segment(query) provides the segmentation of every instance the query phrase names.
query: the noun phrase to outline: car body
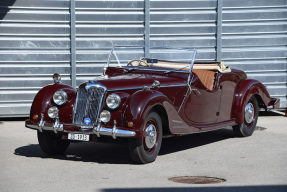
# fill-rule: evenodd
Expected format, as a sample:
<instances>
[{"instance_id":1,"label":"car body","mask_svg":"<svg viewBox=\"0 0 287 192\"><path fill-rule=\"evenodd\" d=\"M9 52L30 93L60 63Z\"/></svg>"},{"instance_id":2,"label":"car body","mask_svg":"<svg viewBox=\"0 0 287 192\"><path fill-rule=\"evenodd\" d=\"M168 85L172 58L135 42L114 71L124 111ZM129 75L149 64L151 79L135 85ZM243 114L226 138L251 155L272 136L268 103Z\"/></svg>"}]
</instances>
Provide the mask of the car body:
<instances>
[{"instance_id":1,"label":"car body","mask_svg":"<svg viewBox=\"0 0 287 192\"><path fill-rule=\"evenodd\" d=\"M30 119L26 120L26 127L38 130L38 138L40 146L45 153L52 155L63 154L72 140L87 141L99 141L106 138L128 141L131 156L134 161L140 163L149 163L155 160L159 152L163 136L180 135L210 131L229 126L233 126L233 130L237 136L250 136L255 129L259 109L278 108L280 100L271 97L263 84L256 80L247 78L246 74L242 71L224 66L223 62L195 62L196 50L175 48L179 51L189 51L190 58L189 62L164 60L143 57L121 62L116 56L119 66L109 66L112 57L115 53L115 49L123 46L116 46L112 50L108 60L108 64L105 68L104 75L82 84L76 89L68 85L62 84L58 74L53 74L54 83L41 89L35 97L31 108ZM125 67L120 63L126 63Z\"/></svg>"}]
</instances>

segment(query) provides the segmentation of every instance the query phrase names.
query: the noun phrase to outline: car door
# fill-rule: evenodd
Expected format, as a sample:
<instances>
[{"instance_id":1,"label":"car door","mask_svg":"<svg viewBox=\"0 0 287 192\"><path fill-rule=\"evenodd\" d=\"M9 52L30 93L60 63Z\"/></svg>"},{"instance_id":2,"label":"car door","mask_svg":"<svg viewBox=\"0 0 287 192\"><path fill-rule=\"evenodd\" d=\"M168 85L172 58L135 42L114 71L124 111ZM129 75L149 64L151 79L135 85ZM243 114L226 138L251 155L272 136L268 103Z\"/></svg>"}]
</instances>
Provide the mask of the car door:
<instances>
[{"instance_id":1,"label":"car door","mask_svg":"<svg viewBox=\"0 0 287 192\"><path fill-rule=\"evenodd\" d=\"M217 122L219 114L219 110L221 97L221 89L219 88L218 81L219 77L217 77L217 79L213 89L211 90L206 87L195 73L193 73L192 76L192 80L190 86L191 90L188 95L185 103L184 110L186 118L191 121L195 124L208 124Z\"/></svg>"}]
</instances>

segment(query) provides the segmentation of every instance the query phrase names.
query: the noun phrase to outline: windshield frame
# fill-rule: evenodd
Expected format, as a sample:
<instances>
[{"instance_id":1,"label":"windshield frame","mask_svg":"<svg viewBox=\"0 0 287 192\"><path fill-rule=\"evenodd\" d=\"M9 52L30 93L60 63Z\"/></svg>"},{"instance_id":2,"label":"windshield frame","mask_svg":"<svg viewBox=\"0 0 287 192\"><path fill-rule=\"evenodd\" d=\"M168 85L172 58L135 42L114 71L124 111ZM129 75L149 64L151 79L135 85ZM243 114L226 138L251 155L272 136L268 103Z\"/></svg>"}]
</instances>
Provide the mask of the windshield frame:
<instances>
[{"instance_id":1,"label":"windshield frame","mask_svg":"<svg viewBox=\"0 0 287 192\"><path fill-rule=\"evenodd\" d=\"M197 50L195 49L189 49L176 47L160 46L142 45L114 45L112 48L110 53L108 57L107 63L105 63L104 68L104 75L107 68L108 68L113 54L116 59L119 66L116 68L123 68L123 67L120 62L115 51L116 48L118 47L122 48L126 47L129 48L134 47L139 48L137 47L148 48L156 48L167 49L171 49L187 51L191 51L191 58L190 65L188 73L191 73L193 68L194 63L197 52ZM170 70L161 70L159 71L172 72L184 72L179 69L174 69ZM157 69L152 69L155 70ZM189 78L190 80L190 75Z\"/></svg>"}]
</instances>

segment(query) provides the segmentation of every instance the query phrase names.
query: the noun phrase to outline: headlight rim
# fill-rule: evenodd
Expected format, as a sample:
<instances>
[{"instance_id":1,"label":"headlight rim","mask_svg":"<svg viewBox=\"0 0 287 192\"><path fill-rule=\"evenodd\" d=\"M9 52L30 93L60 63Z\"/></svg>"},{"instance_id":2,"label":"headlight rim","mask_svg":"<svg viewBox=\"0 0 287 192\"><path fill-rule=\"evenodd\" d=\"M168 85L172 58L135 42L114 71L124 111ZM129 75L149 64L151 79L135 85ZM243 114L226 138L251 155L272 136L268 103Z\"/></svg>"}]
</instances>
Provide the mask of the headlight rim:
<instances>
[{"instance_id":1,"label":"headlight rim","mask_svg":"<svg viewBox=\"0 0 287 192\"><path fill-rule=\"evenodd\" d=\"M55 119L59 117L59 109L55 106L53 106L49 108L47 112L48 116L53 119ZM49 115L52 113L48 111L53 110L57 112L56 114L58 114L54 116ZM53 115L55 114L53 111Z\"/></svg>"},{"instance_id":2,"label":"headlight rim","mask_svg":"<svg viewBox=\"0 0 287 192\"><path fill-rule=\"evenodd\" d=\"M67 94L64 90L60 89L60 90L55 91L53 95L53 101L56 105L61 106L67 103L68 99L68 95ZM61 101L61 103L55 101L56 99L55 100L55 95L58 91L59 92L62 94L63 101Z\"/></svg>"},{"instance_id":3,"label":"headlight rim","mask_svg":"<svg viewBox=\"0 0 287 192\"><path fill-rule=\"evenodd\" d=\"M99 119L102 123L106 123L110 122L111 118L111 112L107 110L102 110L104 111L101 111ZM108 114L109 118L108 116L108 120L104 121L103 122L102 115L104 113Z\"/></svg>"},{"instance_id":4,"label":"headlight rim","mask_svg":"<svg viewBox=\"0 0 287 192\"><path fill-rule=\"evenodd\" d=\"M122 100L121 102L121 98L118 94L114 93L112 93L108 95L106 99L106 104L109 109L114 110L118 109L120 107ZM114 96L115 97L118 104L117 103L115 107L113 107L108 103L109 96L110 97L111 97ZM116 103L112 103L112 105L114 104Z\"/></svg>"}]
</instances>

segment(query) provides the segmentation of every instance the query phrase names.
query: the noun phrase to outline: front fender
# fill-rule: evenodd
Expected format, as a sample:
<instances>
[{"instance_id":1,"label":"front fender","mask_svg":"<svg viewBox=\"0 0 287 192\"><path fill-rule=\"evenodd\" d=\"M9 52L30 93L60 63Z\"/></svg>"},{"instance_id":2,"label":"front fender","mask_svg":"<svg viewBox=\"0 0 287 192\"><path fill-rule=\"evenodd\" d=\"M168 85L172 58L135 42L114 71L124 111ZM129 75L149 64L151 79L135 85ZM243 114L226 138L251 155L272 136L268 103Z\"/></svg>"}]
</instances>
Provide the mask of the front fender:
<instances>
[{"instance_id":1,"label":"front fender","mask_svg":"<svg viewBox=\"0 0 287 192\"><path fill-rule=\"evenodd\" d=\"M56 106L53 103L53 95L56 91L61 89L62 90L66 92L68 96L68 102L62 106L57 106L59 109L59 117L60 121L65 119L65 124L66 123L68 123L72 122L72 117L73 105L75 101L76 90L72 87L68 85L60 84L51 84L53 85L48 85L41 89L36 95L33 101L30 112L30 120L32 120L33 122L33 115L38 115L38 119L34 121L39 121L40 121L41 115L42 114L44 114L44 119L45 121L49 121L51 120L49 116L47 114L48 109L52 106Z\"/></svg>"},{"instance_id":2,"label":"front fender","mask_svg":"<svg viewBox=\"0 0 287 192\"><path fill-rule=\"evenodd\" d=\"M258 100L259 103L263 104L267 107L271 103L271 99L269 94L268 92L262 83L256 80L252 79L247 79L243 80L236 94L235 95L235 112L233 116L235 118L238 120L238 124L242 124L244 121L244 110L247 103L252 96L255 95Z\"/></svg>"},{"instance_id":3,"label":"front fender","mask_svg":"<svg viewBox=\"0 0 287 192\"><path fill-rule=\"evenodd\" d=\"M125 112L125 123L126 125L128 121L132 121L133 123L133 127L137 130L142 130L144 125L145 118L153 107L157 105L160 105L165 108L163 104L163 103L167 101L167 102L171 103L169 99L163 94L157 91L151 90L139 90L132 95L128 104L128 106Z\"/></svg>"}]
</instances>

